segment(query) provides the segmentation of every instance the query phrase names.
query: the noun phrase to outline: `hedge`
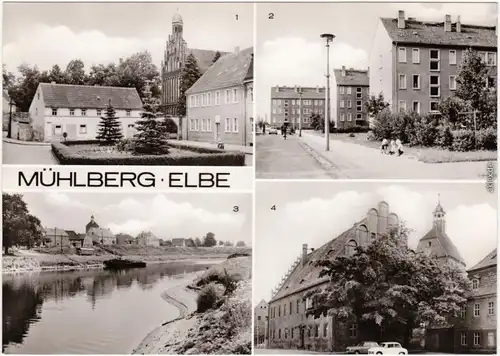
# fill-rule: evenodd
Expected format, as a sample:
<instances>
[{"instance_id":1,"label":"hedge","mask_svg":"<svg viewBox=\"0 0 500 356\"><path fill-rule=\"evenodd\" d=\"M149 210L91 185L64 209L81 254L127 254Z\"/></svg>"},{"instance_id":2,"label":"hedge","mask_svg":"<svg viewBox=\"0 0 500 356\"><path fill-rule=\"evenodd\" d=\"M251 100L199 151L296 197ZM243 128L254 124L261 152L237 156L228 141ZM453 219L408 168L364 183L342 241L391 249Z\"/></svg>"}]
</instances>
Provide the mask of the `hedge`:
<instances>
[{"instance_id":1,"label":"hedge","mask_svg":"<svg viewBox=\"0 0 500 356\"><path fill-rule=\"evenodd\" d=\"M371 130L370 129L368 126L361 126L357 125L355 126L344 128L335 128L333 132L334 133L365 133Z\"/></svg>"},{"instance_id":2,"label":"hedge","mask_svg":"<svg viewBox=\"0 0 500 356\"><path fill-rule=\"evenodd\" d=\"M180 144L169 144L173 147L185 149L200 153L199 155L191 156L152 155L141 155L125 157L89 157L73 152L68 146L74 145L75 143L66 144L55 142L52 145L52 152L61 165L136 165L153 166L157 165L170 166L245 166L245 154L236 152L227 152L222 150L191 146ZM81 140L76 144L82 144ZM87 144L92 143L87 140ZM91 142L96 144L96 141Z\"/></svg>"}]
</instances>

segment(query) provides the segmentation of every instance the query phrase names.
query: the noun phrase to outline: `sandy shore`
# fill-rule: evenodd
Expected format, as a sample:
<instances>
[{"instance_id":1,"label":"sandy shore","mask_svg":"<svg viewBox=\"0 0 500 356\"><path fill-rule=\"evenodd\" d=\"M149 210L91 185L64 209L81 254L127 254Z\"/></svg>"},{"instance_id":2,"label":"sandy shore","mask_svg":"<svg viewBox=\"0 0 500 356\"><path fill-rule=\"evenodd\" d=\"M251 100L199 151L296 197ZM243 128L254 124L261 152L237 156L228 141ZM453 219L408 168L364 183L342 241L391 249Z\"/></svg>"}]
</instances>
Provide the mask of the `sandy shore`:
<instances>
[{"instance_id":1,"label":"sandy shore","mask_svg":"<svg viewBox=\"0 0 500 356\"><path fill-rule=\"evenodd\" d=\"M153 330L144 337L137 347L132 350L131 354L179 354L175 350L187 335L189 330L196 325L196 318L193 318L189 315L197 309L196 300L197 294L187 288L196 278L204 273L204 271L198 271L184 276L176 285L169 288L162 293L162 298L167 302L177 307L179 311L179 316L171 320L167 321Z\"/></svg>"}]
</instances>

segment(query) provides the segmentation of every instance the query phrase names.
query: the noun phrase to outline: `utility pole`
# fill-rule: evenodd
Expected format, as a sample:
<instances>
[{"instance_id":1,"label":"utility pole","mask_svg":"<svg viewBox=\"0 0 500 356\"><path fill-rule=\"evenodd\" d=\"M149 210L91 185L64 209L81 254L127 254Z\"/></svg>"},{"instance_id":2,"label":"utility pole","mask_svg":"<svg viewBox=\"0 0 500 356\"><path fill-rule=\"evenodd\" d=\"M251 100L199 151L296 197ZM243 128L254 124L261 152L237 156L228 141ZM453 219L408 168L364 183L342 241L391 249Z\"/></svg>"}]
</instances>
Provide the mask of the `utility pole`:
<instances>
[{"instance_id":1,"label":"utility pole","mask_svg":"<svg viewBox=\"0 0 500 356\"><path fill-rule=\"evenodd\" d=\"M12 110L13 102L11 97L9 95L9 118L8 129L8 133L7 137L10 138L12 138L12 132L11 134L12 128Z\"/></svg>"}]
</instances>

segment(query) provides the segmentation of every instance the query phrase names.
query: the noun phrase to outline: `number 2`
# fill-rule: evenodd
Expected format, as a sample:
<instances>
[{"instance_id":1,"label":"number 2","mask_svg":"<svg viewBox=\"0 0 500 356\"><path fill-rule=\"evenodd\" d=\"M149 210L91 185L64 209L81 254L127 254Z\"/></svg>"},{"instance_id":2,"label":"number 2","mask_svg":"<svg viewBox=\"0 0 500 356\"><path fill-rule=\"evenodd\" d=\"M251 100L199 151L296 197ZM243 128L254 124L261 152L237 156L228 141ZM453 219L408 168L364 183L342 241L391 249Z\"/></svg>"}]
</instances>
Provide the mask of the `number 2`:
<instances>
[{"instance_id":1,"label":"number 2","mask_svg":"<svg viewBox=\"0 0 500 356\"><path fill-rule=\"evenodd\" d=\"M268 19L274 19L274 13L269 13Z\"/></svg>"}]
</instances>

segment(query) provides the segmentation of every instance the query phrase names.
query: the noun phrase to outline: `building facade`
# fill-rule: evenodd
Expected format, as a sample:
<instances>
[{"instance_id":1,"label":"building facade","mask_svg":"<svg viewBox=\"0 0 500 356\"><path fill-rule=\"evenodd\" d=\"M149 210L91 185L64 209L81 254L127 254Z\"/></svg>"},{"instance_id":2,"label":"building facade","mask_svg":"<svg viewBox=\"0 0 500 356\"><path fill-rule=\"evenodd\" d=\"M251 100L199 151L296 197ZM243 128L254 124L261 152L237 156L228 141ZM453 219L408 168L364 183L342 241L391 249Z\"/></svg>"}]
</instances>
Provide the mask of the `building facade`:
<instances>
[{"instance_id":1,"label":"building facade","mask_svg":"<svg viewBox=\"0 0 500 356\"><path fill-rule=\"evenodd\" d=\"M216 143L221 142L243 146L253 146L253 46L240 51L237 47L233 53L224 55L206 71L192 87L186 91L187 99L187 125L183 125L183 137L188 140Z\"/></svg>"},{"instance_id":2,"label":"building facade","mask_svg":"<svg viewBox=\"0 0 500 356\"><path fill-rule=\"evenodd\" d=\"M489 76L488 85L495 86L497 74L497 38L496 27L492 26L469 25L461 24L460 16L453 23L450 15L446 15L443 22L431 22L418 20L410 17L406 19L404 11L399 11L397 18L380 18L375 34L369 61L369 81L370 93L377 96L382 92L386 101L390 103L393 111L413 111L421 114L438 112L438 102L442 99L452 96L457 88L456 76L465 52L468 48L478 51L489 69Z\"/></svg>"},{"instance_id":3,"label":"building facade","mask_svg":"<svg viewBox=\"0 0 500 356\"><path fill-rule=\"evenodd\" d=\"M71 245L68 233L65 230L57 228L44 228L44 242L45 246L50 247L68 247Z\"/></svg>"},{"instance_id":4,"label":"building facade","mask_svg":"<svg viewBox=\"0 0 500 356\"><path fill-rule=\"evenodd\" d=\"M261 300L254 309L254 344L259 345L264 344L266 340L267 330L268 306L267 302L265 300Z\"/></svg>"},{"instance_id":5,"label":"building facade","mask_svg":"<svg viewBox=\"0 0 500 356\"><path fill-rule=\"evenodd\" d=\"M188 247L187 239L183 238L174 238L170 241L172 242L172 246L177 247Z\"/></svg>"},{"instance_id":6,"label":"building facade","mask_svg":"<svg viewBox=\"0 0 500 356\"><path fill-rule=\"evenodd\" d=\"M318 351L343 351L358 340L358 329L356 323L346 323L340 324L329 316L322 316L317 319L306 315L306 311L311 305L311 301L304 297L310 290L327 287L328 277L318 278L321 267L316 266L314 262L319 260L335 258L339 256L349 256L355 253L355 248L359 245L366 246L379 236L389 233L392 229L399 229L400 224L398 216L389 210L389 205L385 202L380 202L376 208L370 209L364 218L334 239L317 249L310 252L306 243L302 248L302 253L291 267L276 289L270 302L268 315L269 323L269 348L304 349ZM403 245L408 241L401 241Z\"/></svg>"},{"instance_id":7,"label":"building facade","mask_svg":"<svg viewBox=\"0 0 500 356\"><path fill-rule=\"evenodd\" d=\"M166 115L177 116L177 106L180 95L181 74L186 62L187 56L192 53L195 58L202 74L211 66L214 58L217 51L211 50L193 49L187 48L187 43L183 37L183 19L177 12L172 19L172 33L168 37L161 66L163 104L165 105ZM222 56L225 52L218 51Z\"/></svg>"},{"instance_id":8,"label":"building facade","mask_svg":"<svg viewBox=\"0 0 500 356\"><path fill-rule=\"evenodd\" d=\"M160 245L160 239L159 239L150 231L148 232L141 232L137 237L137 244L140 246L146 246L159 247Z\"/></svg>"},{"instance_id":9,"label":"building facade","mask_svg":"<svg viewBox=\"0 0 500 356\"><path fill-rule=\"evenodd\" d=\"M109 245L113 245L117 244L117 240L115 235L113 234L109 228L92 227L87 231L86 236L92 239L93 243L96 244Z\"/></svg>"},{"instance_id":10,"label":"building facade","mask_svg":"<svg viewBox=\"0 0 500 356\"><path fill-rule=\"evenodd\" d=\"M142 103L135 88L111 87L59 84L51 83L40 83L30 106L29 112L32 122L32 128L36 136L42 140L48 142L55 140L62 140L64 133L67 133L67 140L95 140L98 133L98 125L106 113L107 106L111 103L121 124L121 128L124 136L130 138L135 134L135 124L140 118Z\"/></svg>"},{"instance_id":11,"label":"building facade","mask_svg":"<svg viewBox=\"0 0 500 356\"><path fill-rule=\"evenodd\" d=\"M311 114L319 114L324 120L325 114L325 107L326 91L324 87L302 87L298 86L292 87L281 86L271 87L271 107L269 124L273 127L280 128L286 120L291 126L297 129L301 119L303 129L311 128Z\"/></svg>"},{"instance_id":12,"label":"building facade","mask_svg":"<svg viewBox=\"0 0 500 356\"><path fill-rule=\"evenodd\" d=\"M365 105L369 98L369 85L368 70L363 70L347 69L343 65L341 69L335 69L334 72L336 83L337 98L336 103L336 128L343 129L358 126L368 126L369 120L369 116Z\"/></svg>"}]
</instances>

